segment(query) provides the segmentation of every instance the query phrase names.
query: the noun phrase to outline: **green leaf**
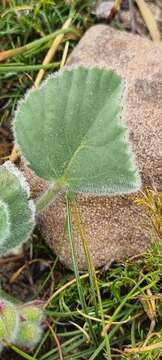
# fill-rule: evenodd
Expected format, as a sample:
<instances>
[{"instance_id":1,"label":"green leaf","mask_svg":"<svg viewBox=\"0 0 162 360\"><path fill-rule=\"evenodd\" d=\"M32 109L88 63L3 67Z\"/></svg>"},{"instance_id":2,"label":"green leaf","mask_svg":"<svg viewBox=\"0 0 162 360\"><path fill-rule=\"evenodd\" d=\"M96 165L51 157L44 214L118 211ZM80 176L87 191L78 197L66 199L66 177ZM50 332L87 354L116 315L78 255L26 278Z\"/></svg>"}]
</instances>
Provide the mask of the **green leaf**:
<instances>
[{"instance_id":1,"label":"green leaf","mask_svg":"<svg viewBox=\"0 0 162 360\"><path fill-rule=\"evenodd\" d=\"M40 324L42 321L44 316L43 311L43 304L45 303L38 301L32 301L32 302L24 304L19 307L19 311L21 318L27 321L35 322L38 324Z\"/></svg>"},{"instance_id":2,"label":"green leaf","mask_svg":"<svg viewBox=\"0 0 162 360\"><path fill-rule=\"evenodd\" d=\"M0 200L0 234L1 244L5 242L6 238L8 238L10 231L9 214L7 205Z\"/></svg>"},{"instance_id":3,"label":"green leaf","mask_svg":"<svg viewBox=\"0 0 162 360\"><path fill-rule=\"evenodd\" d=\"M18 332L19 322L19 315L14 305L8 301L4 299L0 298L0 345L2 345L1 341L6 340L4 341L11 342L15 341L15 338Z\"/></svg>"},{"instance_id":4,"label":"green leaf","mask_svg":"<svg viewBox=\"0 0 162 360\"><path fill-rule=\"evenodd\" d=\"M33 202L29 200L29 189L24 178L22 174L11 162L7 161L3 166L0 166L0 255L4 255L14 249L15 247L19 246L28 239L34 225L34 215L35 211Z\"/></svg>"},{"instance_id":5,"label":"green leaf","mask_svg":"<svg viewBox=\"0 0 162 360\"><path fill-rule=\"evenodd\" d=\"M34 348L40 340L42 335L42 328L40 324L36 322L30 321L22 321L20 324L20 328L18 333L17 338L15 342L18 346L25 348L29 348L31 350L35 349Z\"/></svg>"},{"instance_id":6,"label":"green leaf","mask_svg":"<svg viewBox=\"0 0 162 360\"><path fill-rule=\"evenodd\" d=\"M137 190L140 186L140 178L135 165L132 154L127 141L126 128L120 123L121 111L121 98L123 91L123 82L120 76L111 71L96 69L77 68L73 69L66 69L51 77L38 89L32 89L20 104L16 113L14 124L14 129L16 141L20 148L29 165L35 172L39 176L51 182L61 183L63 187L74 191L104 194L115 193L123 193Z\"/></svg>"}]
</instances>

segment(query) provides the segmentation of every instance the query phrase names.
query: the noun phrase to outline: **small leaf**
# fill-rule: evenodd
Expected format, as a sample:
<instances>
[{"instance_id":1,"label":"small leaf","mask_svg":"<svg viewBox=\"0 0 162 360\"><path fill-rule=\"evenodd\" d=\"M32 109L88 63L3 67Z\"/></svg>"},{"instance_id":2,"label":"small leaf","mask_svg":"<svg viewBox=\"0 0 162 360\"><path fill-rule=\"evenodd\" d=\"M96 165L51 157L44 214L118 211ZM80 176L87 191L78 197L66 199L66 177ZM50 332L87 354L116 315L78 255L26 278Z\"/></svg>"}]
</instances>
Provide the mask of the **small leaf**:
<instances>
[{"instance_id":1,"label":"small leaf","mask_svg":"<svg viewBox=\"0 0 162 360\"><path fill-rule=\"evenodd\" d=\"M42 335L42 329L41 325L31 321L22 321L20 324L20 328L17 336L16 343L19 346L24 348L28 348L31 350L35 347L40 340Z\"/></svg>"},{"instance_id":2,"label":"small leaf","mask_svg":"<svg viewBox=\"0 0 162 360\"><path fill-rule=\"evenodd\" d=\"M75 191L104 194L115 193L124 193L134 191L140 188L140 178L135 165L132 154L126 140L126 128L120 123L121 109L121 98L123 91L123 82L120 76L116 75L113 71L109 71L98 69L74 68L76 69L67 69L48 79L39 89L33 89L28 93L25 99L21 102L17 111L14 123L14 130L17 144L18 144L29 165L35 172L39 176L51 182L61 183L63 187Z\"/></svg>"},{"instance_id":3,"label":"small leaf","mask_svg":"<svg viewBox=\"0 0 162 360\"><path fill-rule=\"evenodd\" d=\"M19 307L19 311L21 318L28 321L35 322L38 324L41 323L42 320L44 315L43 312L43 301L42 303L37 301L33 302L24 304Z\"/></svg>"},{"instance_id":4,"label":"small leaf","mask_svg":"<svg viewBox=\"0 0 162 360\"><path fill-rule=\"evenodd\" d=\"M33 202L28 200L29 196L29 189L23 176L21 172L12 164L8 161L2 166L0 166L0 255L4 255L27 240L33 228L34 224L34 206Z\"/></svg>"},{"instance_id":5,"label":"small leaf","mask_svg":"<svg viewBox=\"0 0 162 360\"><path fill-rule=\"evenodd\" d=\"M19 323L19 318L18 313L15 306L11 303L10 302L3 299L0 299L0 346L1 344L2 346L1 341L4 340L8 342L12 342L16 339L15 338L17 335Z\"/></svg>"}]
</instances>

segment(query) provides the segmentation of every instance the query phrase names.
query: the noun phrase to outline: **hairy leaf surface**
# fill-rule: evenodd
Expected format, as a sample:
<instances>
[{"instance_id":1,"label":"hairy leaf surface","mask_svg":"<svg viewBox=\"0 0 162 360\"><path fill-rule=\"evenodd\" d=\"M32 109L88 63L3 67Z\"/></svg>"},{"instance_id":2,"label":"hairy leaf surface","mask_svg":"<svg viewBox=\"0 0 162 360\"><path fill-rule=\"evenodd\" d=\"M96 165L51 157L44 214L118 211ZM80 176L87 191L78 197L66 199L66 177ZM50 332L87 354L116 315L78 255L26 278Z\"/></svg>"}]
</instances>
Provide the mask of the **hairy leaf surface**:
<instances>
[{"instance_id":1,"label":"hairy leaf surface","mask_svg":"<svg viewBox=\"0 0 162 360\"><path fill-rule=\"evenodd\" d=\"M6 239L8 236L10 231L9 214L8 208L7 205L0 200L0 235L1 243L3 243Z\"/></svg>"},{"instance_id":2,"label":"hairy leaf surface","mask_svg":"<svg viewBox=\"0 0 162 360\"><path fill-rule=\"evenodd\" d=\"M121 109L121 98L123 91L123 82L121 78L112 71L97 69L80 68L67 69L48 79L40 88L32 90L20 104L15 116L14 128L16 140L24 156L27 160L29 165L35 172L39 176L51 182L57 182L61 181L64 187L74 191L79 191L103 194L128 192L137 190L140 186L140 179L129 147L126 138L126 128L120 123Z\"/></svg>"},{"instance_id":3,"label":"hairy leaf surface","mask_svg":"<svg viewBox=\"0 0 162 360\"><path fill-rule=\"evenodd\" d=\"M34 207L33 202L28 200L29 194L29 190L27 185L21 173L14 165L7 161L3 166L0 166L0 255L4 255L27 240L33 228L34 224Z\"/></svg>"}]
</instances>

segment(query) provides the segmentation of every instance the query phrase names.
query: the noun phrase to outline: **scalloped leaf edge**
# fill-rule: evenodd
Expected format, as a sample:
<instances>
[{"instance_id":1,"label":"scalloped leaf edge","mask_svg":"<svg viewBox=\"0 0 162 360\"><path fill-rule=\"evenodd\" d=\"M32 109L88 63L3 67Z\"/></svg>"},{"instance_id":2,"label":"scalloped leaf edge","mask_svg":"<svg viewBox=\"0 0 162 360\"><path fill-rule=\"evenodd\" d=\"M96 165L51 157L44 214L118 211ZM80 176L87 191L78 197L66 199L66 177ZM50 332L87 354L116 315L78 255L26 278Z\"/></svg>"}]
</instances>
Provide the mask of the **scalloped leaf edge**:
<instances>
[{"instance_id":1,"label":"scalloped leaf edge","mask_svg":"<svg viewBox=\"0 0 162 360\"><path fill-rule=\"evenodd\" d=\"M30 200L30 187L25 177L21 171L10 161L8 160L1 166L7 169L6 170L16 177L19 182L20 186L23 191L27 196L28 202L27 201L28 207L29 211L30 209L31 218L30 216L31 229L27 234L25 239L21 242L21 244L17 246L12 248L5 252L5 254L1 254L0 256L6 255L14 253L14 251L17 251L17 249L21 249L22 245L27 242L36 224L35 217L36 219L36 207L34 202L31 198ZM7 236L4 241L8 238ZM3 241L2 244L3 246Z\"/></svg>"},{"instance_id":2,"label":"scalloped leaf edge","mask_svg":"<svg viewBox=\"0 0 162 360\"><path fill-rule=\"evenodd\" d=\"M123 92L121 96L120 103L121 112L120 116L118 120L118 124L122 125L124 131L123 138L123 143L128 145L128 152L132 159L132 170L134 169L136 173L137 180L134 187L132 187L128 190L122 191L121 192L112 186L112 191L109 193L92 191L93 184L87 185L87 191L83 191L75 189L75 192L83 194L99 196L112 196L128 194L136 192L140 190L142 186L142 181L139 168L137 164L137 160L136 157L135 152L129 136L130 131L124 119L125 116L124 105L125 104L128 91L128 88L126 79L123 79ZM16 121L16 117L20 110L22 104L26 102L27 98L31 95L32 92L38 92L41 88L45 87L48 81L56 78L61 76L66 71L72 71L76 69L98 70L104 70L111 71L118 75L118 73L113 69L106 69L101 66L100 67L96 66L69 65L71 66L66 66L62 69L61 69L54 73L47 76L43 82L41 83L39 87L33 87L27 90L26 94L18 102L17 107L14 113L12 125L12 130L14 137L14 143L18 150L20 150L22 159L23 159L28 167L35 173L33 169L29 167L29 162L21 151L21 146L17 140L15 126ZM64 192L69 188L65 187L59 192ZM49 185L55 183L48 180Z\"/></svg>"}]
</instances>

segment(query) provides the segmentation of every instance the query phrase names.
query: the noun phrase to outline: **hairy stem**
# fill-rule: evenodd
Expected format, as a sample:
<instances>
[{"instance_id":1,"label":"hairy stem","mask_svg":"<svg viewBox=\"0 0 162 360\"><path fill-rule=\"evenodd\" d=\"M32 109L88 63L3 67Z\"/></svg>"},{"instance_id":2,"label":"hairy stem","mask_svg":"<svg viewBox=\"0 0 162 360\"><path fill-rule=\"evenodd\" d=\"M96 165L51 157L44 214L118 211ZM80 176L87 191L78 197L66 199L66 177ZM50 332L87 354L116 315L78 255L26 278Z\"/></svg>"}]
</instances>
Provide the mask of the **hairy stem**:
<instances>
[{"instance_id":1,"label":"hairy stem","mask_svg":"<svg viewBox=\"0 0 162 360\"><path fill-rule=\"evenodd\" d=\"M65 185L66 184L61 181L57 181L59 182L56 182L49 187L47 191L45 191L41 197L37 200L36 205L36 211L37 213L41 213L46 207L50 205L51 202L53 202L57 195L63 188Z\"/></svg>"}]
</instances>

